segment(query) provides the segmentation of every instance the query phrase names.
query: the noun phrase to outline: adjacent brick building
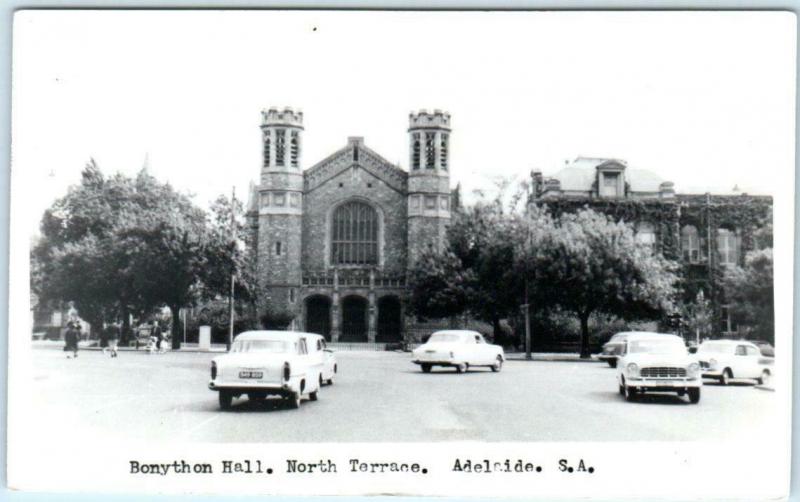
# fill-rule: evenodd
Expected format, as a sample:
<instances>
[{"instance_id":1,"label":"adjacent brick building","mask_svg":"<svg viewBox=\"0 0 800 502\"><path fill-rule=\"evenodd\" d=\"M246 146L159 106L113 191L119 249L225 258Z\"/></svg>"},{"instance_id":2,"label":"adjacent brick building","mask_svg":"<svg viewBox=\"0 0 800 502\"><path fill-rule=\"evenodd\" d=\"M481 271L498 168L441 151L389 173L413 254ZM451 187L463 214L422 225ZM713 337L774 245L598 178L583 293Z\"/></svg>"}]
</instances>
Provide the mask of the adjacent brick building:
<instances>
[{"instance_id":1,"label":"adjacent brick building","mask_svg":"<svg viewBox=\"0 0 800 502\"><path fill-rule=\"evenodd\" d=\"M391 342L401 340L405 329L406 275L420 250L427 246L442 246L450 217L451 203L449 153L450 115L440 111L412 113L409 117L409 172L391 163L367 146L362 137L349 137L345 146L307 169L303 169L303 113L288 108L283 110L273 108L262 112L263 160L259 184L252 186L248 208L248 222L251 232L251 247L257 254L257 274L271 307L295 313L295 328L324 334L331 341L364 342Z\"/></svg>"},{"instance_id":2,"label":"adjacent brick building","mask_svg":"<svg viewBox=\"0 0 800 502\"><path fill-rule=\"evenodd\" d=\"M588 207L634 225L637 240L651 246L653 250L682 263L685 301L691 301L700 289L712 300L717 320L716 333L734 337L739 329L735 321L735 314L727 306L721 284L724 267L730 265L742 265L747 251L763 247L772 247L771 235L759 232L772 223L772 197L739 193L724 195L676 193L674 184L647 170L629 168L623 160L579 157L550 177L544 177L541 172L533 171L531 202L549 207L554 214Z\"/></svg>"}]
</instances>

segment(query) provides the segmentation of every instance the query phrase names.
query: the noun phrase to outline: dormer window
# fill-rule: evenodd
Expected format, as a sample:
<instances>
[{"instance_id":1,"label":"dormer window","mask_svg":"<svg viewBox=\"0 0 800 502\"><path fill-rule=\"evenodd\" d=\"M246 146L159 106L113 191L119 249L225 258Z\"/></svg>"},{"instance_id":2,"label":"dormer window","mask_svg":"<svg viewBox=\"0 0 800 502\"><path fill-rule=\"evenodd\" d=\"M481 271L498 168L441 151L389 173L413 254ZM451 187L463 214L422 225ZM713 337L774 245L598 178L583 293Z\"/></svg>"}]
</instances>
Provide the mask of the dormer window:
<instances>
[{"instance_id":1,"label":"dormer window","mask_svg":"<svg viewBox=\"0 0 800 502\"><path fill-rule=\"evenodd\" d=\"M597 180L596 178L597 194L601 197L616 198L625 196L625 181L624 179L625 165L616 161L606 161L597 166Z\"/></svg>"}]
</instances>

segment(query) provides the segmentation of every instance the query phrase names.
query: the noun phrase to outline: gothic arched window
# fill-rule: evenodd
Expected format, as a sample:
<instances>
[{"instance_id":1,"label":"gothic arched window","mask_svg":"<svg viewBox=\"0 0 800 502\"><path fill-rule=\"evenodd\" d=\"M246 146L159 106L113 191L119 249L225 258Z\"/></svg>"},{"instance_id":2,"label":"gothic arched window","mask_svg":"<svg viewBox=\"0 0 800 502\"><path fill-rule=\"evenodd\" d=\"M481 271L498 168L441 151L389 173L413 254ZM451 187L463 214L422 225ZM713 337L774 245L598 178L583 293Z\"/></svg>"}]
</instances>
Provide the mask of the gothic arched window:
<instances>
[{"instance_id":1,"label":"gothic arched window","mask_svg":"<svg viewBox=\"0 0 800 502\"><path fill-rule=\"evenodd\" d=\"M681 230L681 247L683 256L685 260L691 263L697 263L700 259L700 252L699 237L697 228L691 225L686 225Z\"/></svg>"},{"instance_id":2,"label":"gothic arched window","mask_svg":"<svg viewBox=\"0 0 800 502\"><path fill-rule=\"evenodd\" d=\"M378 215L375 209L366 203L356 201L352 201L341 205L333 212L331 235L331 263L335 265L363 265L378 264Z\"/></svg>"}]
</instances>

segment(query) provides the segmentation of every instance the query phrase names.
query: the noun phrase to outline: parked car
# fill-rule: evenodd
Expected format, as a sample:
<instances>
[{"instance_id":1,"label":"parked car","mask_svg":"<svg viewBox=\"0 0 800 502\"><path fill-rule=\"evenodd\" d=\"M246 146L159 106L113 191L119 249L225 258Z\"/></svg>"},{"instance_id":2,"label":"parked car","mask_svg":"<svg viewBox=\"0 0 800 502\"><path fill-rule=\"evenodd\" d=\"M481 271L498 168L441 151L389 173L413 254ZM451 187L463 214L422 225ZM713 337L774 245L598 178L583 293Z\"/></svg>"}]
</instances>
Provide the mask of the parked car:
<instances>
[{"instance_id":1,"label":"parked car","mask_svg":"<svg viewBox=\"0 0 800 502\"><path fill-rule=\"evenodd\" d=\"M617 380L619 391L628 401L632 401L640 394L648 392L676 392L680 397L688 394L690 402L694 404L699 402L701 394L702 380L699 361L695 356L689 354L682 338L675 335L651 333L630 333L626 338L622 352L619 357L617 368Z\"/></svg>"},{"instance_id":2,"label":"parked car","mask_svg":"<svg viewBox=\"0 0 800 502\"><path fill-rule=\"evenodd\" d=\"M313 337L319 336L306 333L286 331L250 331L239 334L235 339L229 353L214 358L211 363L211 378L208 388L219 393L219 404L222 409L230 408L233 398L246 394L252 400L265 398L269 396L281 396L291 408L298 408L304 395L313 401L317 400L323 363L321 359L316 353L309 350L309 343L315 343Z\"/></svg>"},{"instance_id":3,"label":"parked car","mask_svg":"<svg viewBox=\"0 0 800 502\"><path fill-rule=\"evenodd\" d=\"M766 357L770 357L775 358L775 350L773 346L768 342L760 340L755 340L751 342L756 345L759 349L762 355Z\"/></svg>"},{"instance_id":4,"label":"parked car","mask_svg":"<svg viewBox=\"0 0 800 502\"><path fill-rule=\"evenodd\" d=\"M420 365L423 372L429 373L433 366L448 366L455 367L456 371L460 373L465 372L470 366L487 366L494 372L500 371L505 358L504 351L499 345L489 344L479 332L464 330L446 330L433 333L425 343L412 352L412 363Z\"/></svg>"},{"instance_id":5,"label":"parked car","mask_svg":"<svg viewBox=\"0 0 800 502\"><path fill-rule=\"evenodd\" d=\"M702 343L699 347L697 352L704 377L716 379L723 385L727 385L732 378L738 378L755 379L760 385L768 382L772 375L773 358L764 356L758 346L748 341L740 340L710 340Z\"/></svg>"},{"instance_id":6,"label":"parked car","mask_svg":"<svg viewBox=\"0 0 800 502\"><path fill-rule=\"evenodd\" d=\"M335 375L338 371L338 363L334 351L327 347L327 342L323 336L315 334L308 334L309 343L308 346L310 354L318 358L321 362L322 368L319 379L321 385L324 383L328 385L333 385Z\"/></svg>"},{"instance_id":7,"label":"parked car","mask_svg":"<svg viewBox=\"0 0 800 502\"><path fill-rule=\"evenodd\" d=\"M624 343L630 333L628 332L621 332L613 335L602 347L602 352L598 355L598 359L607 362L610 367L615 368L617 365L617 359L624 347Z\"/></svg>"}]
</instances>

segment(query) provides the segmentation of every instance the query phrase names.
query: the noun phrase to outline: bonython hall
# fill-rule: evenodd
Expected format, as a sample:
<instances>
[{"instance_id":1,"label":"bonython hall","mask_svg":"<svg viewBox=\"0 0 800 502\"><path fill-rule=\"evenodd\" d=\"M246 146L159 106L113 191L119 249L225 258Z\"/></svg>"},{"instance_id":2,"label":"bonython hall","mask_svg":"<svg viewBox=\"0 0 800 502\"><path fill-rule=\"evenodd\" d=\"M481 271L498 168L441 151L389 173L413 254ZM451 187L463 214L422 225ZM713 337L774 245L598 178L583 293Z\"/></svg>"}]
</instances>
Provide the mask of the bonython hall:
<instances>
[{"instance_id":1,"label":"bonython hall","mask_svg":"<svg viewBox=\"0 0 800 502\"><path fill-rule=\"evenodd\" d=\"M326 335L329 340L341 342L391 342L401 340L404 332L407 271L421 250L429 246L442 247L451 212L449 149L451 123L450 114L437 110L409 114L409 171L404 170L368 147L362 137L349 137L343 147L305 169L303 158L303 114L298 110L273 108L263 112L261 121L263 157L259 183L252 187L247 214L252 249L257 253L257 275L271 308L285 309L295 314L294 328Z\"/></svg>"}]
</instances>

